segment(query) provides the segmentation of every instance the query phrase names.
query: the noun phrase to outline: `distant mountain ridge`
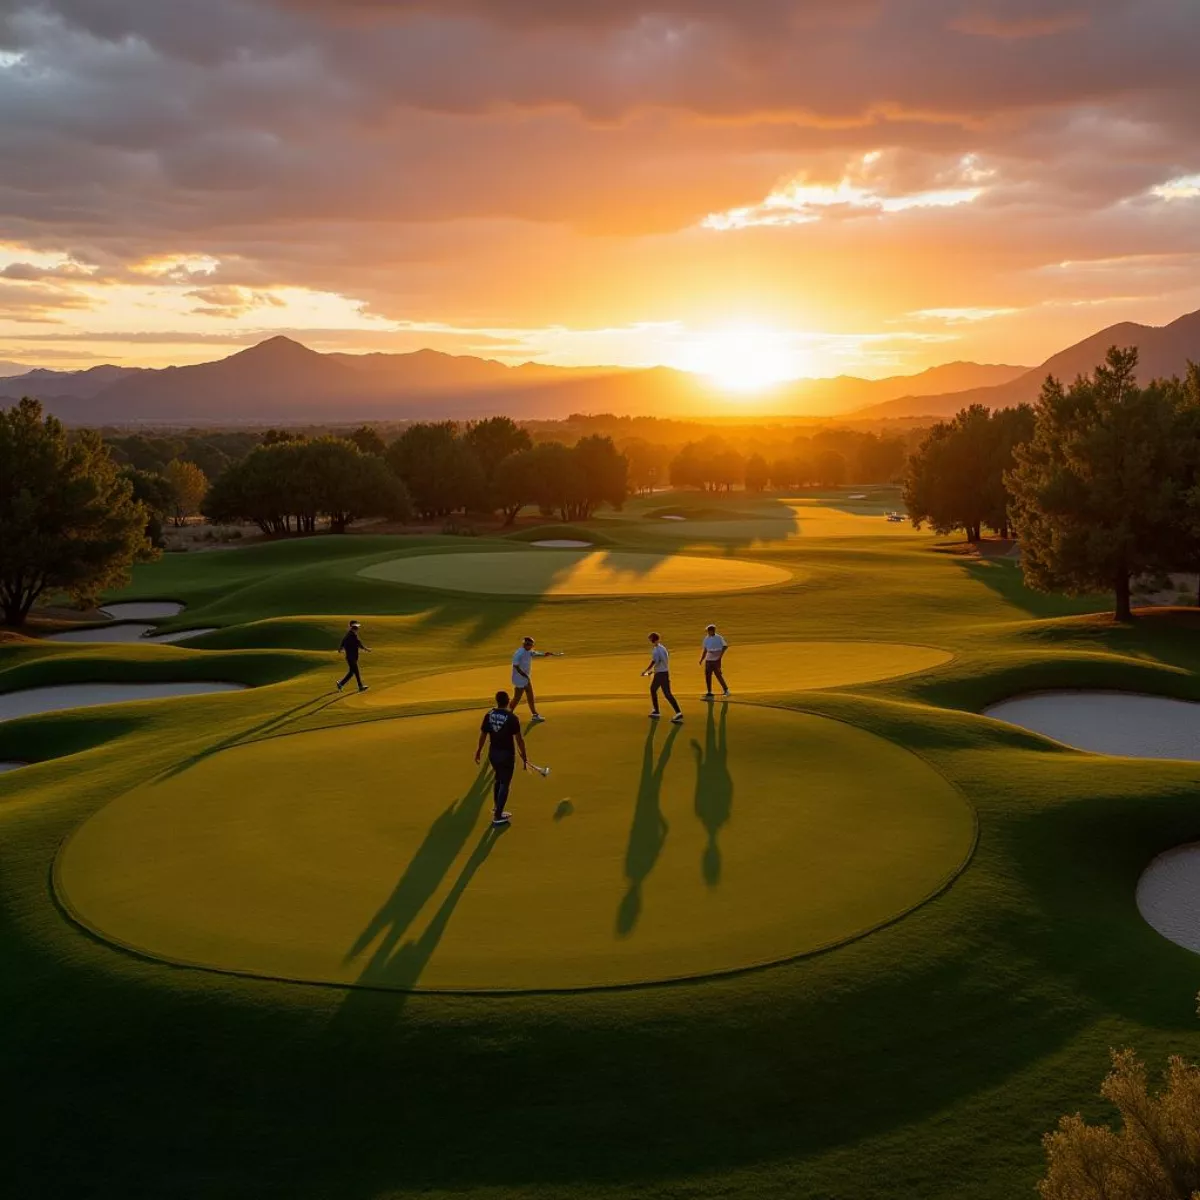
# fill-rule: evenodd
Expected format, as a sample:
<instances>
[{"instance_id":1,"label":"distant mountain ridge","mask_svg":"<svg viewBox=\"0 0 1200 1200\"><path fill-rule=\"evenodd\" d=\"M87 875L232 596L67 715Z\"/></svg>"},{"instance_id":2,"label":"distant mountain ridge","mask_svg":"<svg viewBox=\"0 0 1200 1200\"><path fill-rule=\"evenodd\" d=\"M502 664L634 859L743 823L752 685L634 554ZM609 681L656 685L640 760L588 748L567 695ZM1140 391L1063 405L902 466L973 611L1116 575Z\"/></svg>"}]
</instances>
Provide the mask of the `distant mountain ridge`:
<instances>
[{"instance_id":1,"label":"distant mountain ridge","mask_svg":"<svg viewBox=\"0 0 1200 1200\"><path fill-rule=\"evenodd\" d=\"M289 338L279 335L220 360L191 366L150 369L107 365L76 372L38 370L0 381L0 393L11 399L27 394L40 398L50 412L71 424L282 422L313 422L478 416L501 411L518 418L563 417L573 412L610 412L620 415L698 416L729 413L730 401L726 392L699 376L665 367L634 369L608 367L568 368L532 363L510 366L493 360L424 350L402 354L320 354ZM754 411L835 415L866 404L886 402L915 391L992 385L1021 376L1025 367L960 363L938 366L918 374L870 381L849 376L788 382L755 397Z\"/></svg>"},{"instance_id":2,"label":"distant mountain ridge","mask_svg":"<svg viewBox=\"0 0 1200 1200\"><path fill-rule=\"evenodd\" d=\"M1090 373L1102 362L1110 346L1137 347L1139 354L1138 378L1143 384L1155 378L1185 375L1188 361L1200 362L1200 310L1160 327L1124 322L1109 327L1052 356L1040 365L1007 382L936 394L913 394L857 410L853 415L857 418L879 418L948 417L971 404L980 403L992 408L1004 408L1035 401L1047 376L1051 375L1068 384L1081 375Z\"/></svg>"},{"instance_id":3,"label":"distant mountain ridge","mask_svg":"<svg viewBox=\"0 0 1200 1200\"><path fill-rule=\"evenodd\" d=\"M276 336L217 361L190 366L150 369L104 365L77 372L38 370L0 380L0 398L12 400L27 394L39 397L50 412L73 425L167 424L314 423L477 417L502 412L519 419L561 418L576 412L677 417L729 416L741 403L705 378L669 368L565 368L532 363L512 366L489 359L424 350L401 354L320 354L285 336ZM789 382L756 394L742 409L748 414L842 417L864 420L949 416L972 402L999 408L1035 400L1048 373L1068 382L1100 364L1110 344L1139 347L1141 379L1184 373L1189 359L1200 361L1200 311L1161 327L1125 323L1114 325L1054 355L1036 368L954 362L915 374L868 381L850 376Z\"/></svg>"}]
</instances>

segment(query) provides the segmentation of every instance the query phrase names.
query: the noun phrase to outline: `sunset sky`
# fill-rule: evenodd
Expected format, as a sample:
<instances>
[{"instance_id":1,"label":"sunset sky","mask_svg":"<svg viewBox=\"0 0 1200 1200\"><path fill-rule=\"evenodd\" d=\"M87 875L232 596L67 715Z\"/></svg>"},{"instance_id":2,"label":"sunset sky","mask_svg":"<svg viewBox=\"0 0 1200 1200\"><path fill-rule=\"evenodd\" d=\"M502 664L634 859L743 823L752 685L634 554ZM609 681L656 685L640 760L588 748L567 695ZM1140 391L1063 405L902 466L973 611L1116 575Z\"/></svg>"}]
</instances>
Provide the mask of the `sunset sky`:
<instances>
[{"instance_id":1,"label":"sunset sky","mask_svg":"<svg viewBox=\"0 0 1200 1200\"><path fill-rule=\"evenodd\" d=\"M319 350L437 350L563 364L666 364L730 377L908 373L951 359L1030 364L1103 326L1125 319L1161 324L1200 306L1200 4L1195 0L314 0L0 0L0 358L54 367L201 362L283 331Z\"/></svg>"}]
</instances>

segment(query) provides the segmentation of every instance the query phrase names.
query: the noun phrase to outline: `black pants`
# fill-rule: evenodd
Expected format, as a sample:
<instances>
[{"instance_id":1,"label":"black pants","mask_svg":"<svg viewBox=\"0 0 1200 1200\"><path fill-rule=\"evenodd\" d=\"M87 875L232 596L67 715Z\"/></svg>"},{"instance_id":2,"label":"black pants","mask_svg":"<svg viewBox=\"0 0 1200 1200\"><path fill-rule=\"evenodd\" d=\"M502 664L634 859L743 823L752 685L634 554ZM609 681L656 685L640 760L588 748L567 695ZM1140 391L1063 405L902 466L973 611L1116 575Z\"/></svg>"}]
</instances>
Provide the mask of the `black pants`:
<instances>
[{"instance_id":1,"label":"black pants","mask_svg":"<svg viewBox=\"0 0 1200 1200\"><path fill-rule=\"evenodd\" d=\"M704 665L705 669L706 692L712 693L712 681L715 676L724 691L729 691L728 687L721 670L721 665L719 660L715 661L706 661Z\"/></svg>"},{"instance_id":2,"label":"black pants","mask_svg":"<svg viewBox=\"0 0 1200 1200\"><path fill-rule=\"evenodd\" d=\"M650 689L653 712L659 712L658 694L660 691L677 714L681 711L671 689L669 672L654 672Z\"/></svg>"},{"instance_id":3,"label":"black pants","mask_svg":"<svg viewBox=\"0 0 1200 1200\"><path fill-rule=\"evenodd\" d=\"M500 817L504 811L515 769L515 757L498 761L489 758L494 774L493 787L493 796L495 816Z\"/></svg>"},{"instance_id":4,"label":"black pants","mask_svg":"<svg viewBox=\"0 0 1200 1200\"><path fill-rule=\"evenodd\" d=\"M347 658L347 663L348 669L346 674L339 684L339 688L343 687L353 678L357 680L358 687L362 689L364 685L362 679L359 668L357 657Z\"/></svg>"}]
</instances>

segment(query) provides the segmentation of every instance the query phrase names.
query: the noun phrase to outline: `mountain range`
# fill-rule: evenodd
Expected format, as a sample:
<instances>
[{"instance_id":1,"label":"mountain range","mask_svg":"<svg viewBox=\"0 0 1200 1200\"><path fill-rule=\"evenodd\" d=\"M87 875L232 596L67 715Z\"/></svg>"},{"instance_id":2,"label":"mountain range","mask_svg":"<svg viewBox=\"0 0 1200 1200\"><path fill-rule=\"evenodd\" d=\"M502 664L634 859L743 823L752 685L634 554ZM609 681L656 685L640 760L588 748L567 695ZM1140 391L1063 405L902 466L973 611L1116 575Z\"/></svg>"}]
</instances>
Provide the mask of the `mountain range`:
<instances>
[{"instance_id":1,"label":"mountain range","mask_svg":"<svg viewBox=\"0 0 1200 1200\"><path fill-rule=\"evenodd\" d=\"M1139 351L1138 378L1143 384L1155 378L1185 375L1189 361L1200 362L1200 310L1183 316L1162 328L1127 322L1111 326L1052 356L1040 365L1013 378L990 386L975 386L939 394L908 395L871 406L854 413L859 418L917 417L921 416L948 417L970 404L979 403L992 408L1004 408L1035 401L1047 376L1051 375L1067 384L1101 364L1110 346L1137 347Z\"/></svg>"},{"instance_id":2,"label":"mountain range","mask_svg":"<svg viewBox=\"0 0 1200 1200\"><path fill-rule=\"evenodd\" d=\"M674 417L730 415L730 394L703 377L672 369L564 368L532 363L512 366L487 359L424 350L403 354L318 353L289 338L277 336L220 360L191 366L156 369L104 365L73 372L38 369L0 379L0 401L7 402L28 394L41 399L47 410L71 425L313 423L480 416L500 412L519 418L561 418L575 412ZM755 395L744 412L879 419L951 415L971 402L1001 408L1035 399L1047 374L1069 380L1096 367L1111 344L1138 346L1142 378L1184 373L1188 359L1200 360L1200 315L1198 311L1161 328L1128 323L1115 325L1055 355L1036 368L953 362L912 375L869 380L849 376L791 381Z\"/></svg>"}]
</instances>

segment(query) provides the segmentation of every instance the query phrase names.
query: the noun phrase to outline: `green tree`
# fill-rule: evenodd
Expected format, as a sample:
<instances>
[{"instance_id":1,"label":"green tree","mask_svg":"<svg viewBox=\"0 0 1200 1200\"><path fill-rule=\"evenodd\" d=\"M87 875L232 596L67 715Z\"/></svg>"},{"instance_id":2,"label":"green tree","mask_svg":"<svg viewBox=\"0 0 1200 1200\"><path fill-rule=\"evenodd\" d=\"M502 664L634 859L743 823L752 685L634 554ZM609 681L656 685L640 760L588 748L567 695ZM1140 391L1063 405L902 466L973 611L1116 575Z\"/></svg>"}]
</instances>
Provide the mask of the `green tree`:
<instances>
[{"instance_id":1,"label":"green tree","mask_svg":"<svg viewBox=\"0 0 1200 1200\"><path fill-rule=\"evenodd\" d=\"M124 476L97 433L85 431L69 441L60 421L43 415L40 403L26 398L11 408L0 410L0 601L6 623L16 626L23 624L33 603L48 592L65 591L81 603L93 601L101 591L126 583L132 562L156 554L145 537L148 509L133 499L133 485Z\"/></svg>"},{"instance_id":2,"label":"green tree","mask_svg":"<svg viewBox=\"0 0 1200 1200\"><path fill-rule=\"evenodd\" d=\"M487 481L491 482L499 465L510 456L531 448L532 442L528 433L508 416L495 416L487 419L470 423L463 435L463 441L474 453Z\"/></svg>"},{"instance_id":3,"label":"green tree","mask_svg":"<svg viewBox=\"0 0 1200 1200\"><path fill-rule=\"evenodd\" d=\"M761 492L765 490L770 480L771 472L767 462L761 455L753 454L745 463L745 486L748 491Z\"/></svg>"},{"instance_id":4,"label":"green tree","mask_svg":"<svg viewBox=\"0 0 1200 1200\"><path fill-rule=\"evenodd\" d=\"M667 467L670 457L667 447L653 443L643 437L630 437L622 440L618 446L628 462L628 482L630 489L636 493L650 493L657 487L667 482Z\"/></svg>"},{"instance_id":5,"label":"green tree","mask_svg":"<svg viewBox=\"0 0 1200 1200\"><path fill-rule=\"evenodd\" d=\"M148 513L145 535L154 547L163 548L163 522L173 510L174 494L169 480L163 475L126 466L121 471L121 476L130 483L133 499L144 506Z\"/></svg>"},{"instance_id":6,"label":"green tree","mask_svg":"<svg viewBox=\"0 0 1200 1200\"><path fill-rule=\"evenodd\" d=\"M348 435L347 440L354 444L363 455L372 455L382 458L386 452L386 444L382 436L373 426L363 424Z\"/></svg>"},{"instance_id":7,"label":"green tree","mask_svg":"<svg viewBox=\"0 0 1200 1200\"><path fill-rule=\"evenodd\" d=\"M202 470L192 462L174 459L167 465L165 476L170 485L172 494L172 522L177 528L185 526L189 517L198 513L208 488L208 481Z\"/></svg>"},{"instance_id":8,"label":"green tree","mask_svg":"<svg viewBox=\"0 0 1200 1200\"><path fill-rule=\"evenodd\" d=\"M843 454L836 450L826 449L817 453L813 463L813 470L818 483L823 487L836 487L841 485L846 481L847 471L847 463Z\"/></svg>"},{"instance_id":9,"label":"green tree","mask_svg":"<svg viewBox=\"0 0 1200 1200\"><path fill-rule=\"evenodd\" d=\"M902 477L907 456L905 442L900 438L874 435L869 433L864 436L857 453L857 481L863 483L887 484L895 482Z\"/></svg>"},{"instance_id":10,"label":"green tree","mask_svg":"<svg viewBox=\"0 0 1200 1200\"><path fill-rule=\"evenodd\" d=\"M1047 379L1037 406L1033 439L1016 449L1016 465L1008 477L1015 526L1021 541L1026 582L1038 590L1078 594L1108 589L1114 593L1117 620L1131 620L1131 576L1169 567L1176 550L1171 544L1177 525L1181 469L1180 448L1176 446L1176 388L1160 381L1140 389L1136 379L1137 350L1113 347L1092 377L1080 377L1067 390L1054 378Z\"/></svg>"},{"instance_id":11,"label":"green tree","mask_svg":"<svg viewBox=\"0 0 1200 1200\"><path fill-rule=\"evenodd\" d=\"M404 483L417 510L427 517L442 516L461 510L480 510L486 504L486 481L483 470L473 449L459 434L457 423L450 421L436 423L417 423L410 426L387 448L387 462Z\"/></svg>"},{"instance_id":12,"label":"green tree","mask_svg":"<svg viewBox=\"0 0 1200 1200\"><path fill-rule=\"evenodd\" d=\"M1200 573L1200 364L1189 363L1186 378L1172 384L1176 408L1176 432L1174 440L1180 452L1178 501L1175 507L1176 526L1173 538L1173 562L1180 571ZM1200 604L1200 581L1198 583L1196 604Z\"/></svg>"},{"instance_id":13,"label":"green tree","mask_svg":"<svg viewBox=\"0 0 1200 1200\"><path fill-rule=\"evenodd\" d=\"M929 432L916 454L910 458L904 485L904 500L914 527L927 523L940 535L961 528L969 541L979 541L988 519L1007 522L1007 494L999 496L996 489L1003 489L1002 459L997 448L997 428L988 409L979 403L959 412L951 422L939 422Z\"/></svg>"},{"instance_id":14,"label":"green tree","mask_svg":"<svg viewBox=\"0 0 1200 1200\"><path fill-rule=\"evenodd\" d=\"M499 463L492 484L492 499L498 509L503 513L505 527L513 525L522 508L529 504L537 502L540 494L537 479L539 457L536 449L528 449L508 456Z\"/></svg>"},{"instance_id":15,"label":"green tree","mask_svg":"<svg viewBox=\"0 0 1200 1200\"><path fill-rule=\"evenodd\" d=\"M592 435L581 439L572 450L572 467L577 477L580 495L572 519L588 519L599 506L606 504L620 511L628 495L628 461L617 449L610 436Z\"/></svg>"},{"instance_id":16,"label":"green tree","mask_svg":"<svg viewBox=\"0 0 1200 1200\"><path fill-rule=\"evenodd\" d=\"M1200 1195L1200 1069L1175 1056L1170 1059L1160 1094L1150 1094L1146 1068L1130 1050L1112 1053L1112 1069L1101 1086L1101 1095L1115 1107L1123 1123L1117 1132L1107 1125L1089 1125L1079 1113L1061 1118L1057 1130L1043 1137L1048 1171L1037 1187L1042 1200L1196 1200Z\"/></svg>"}]
</instances>

